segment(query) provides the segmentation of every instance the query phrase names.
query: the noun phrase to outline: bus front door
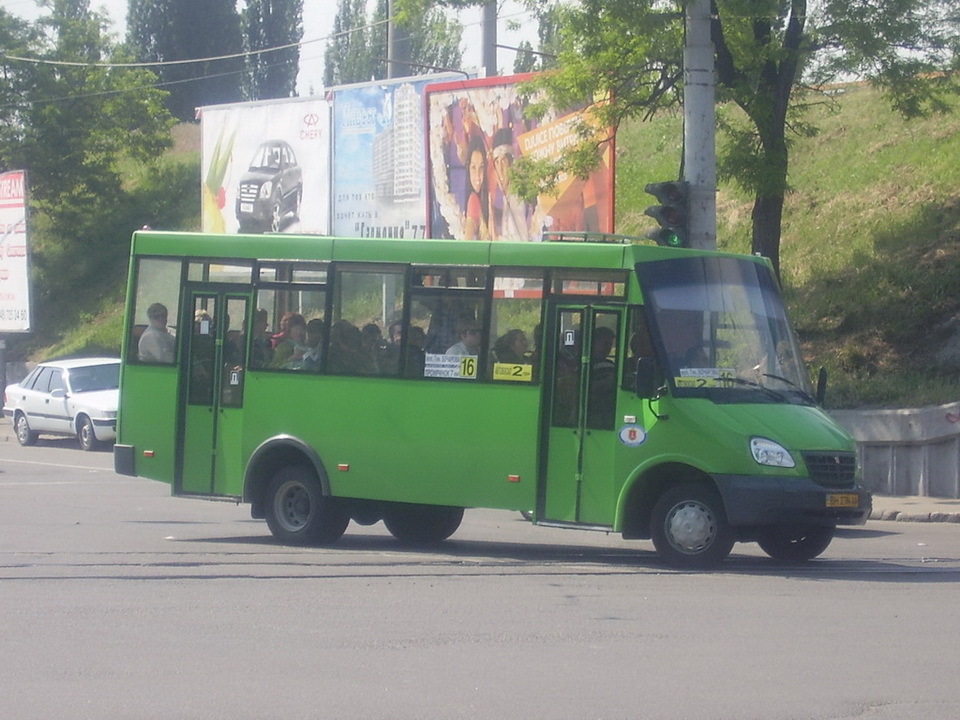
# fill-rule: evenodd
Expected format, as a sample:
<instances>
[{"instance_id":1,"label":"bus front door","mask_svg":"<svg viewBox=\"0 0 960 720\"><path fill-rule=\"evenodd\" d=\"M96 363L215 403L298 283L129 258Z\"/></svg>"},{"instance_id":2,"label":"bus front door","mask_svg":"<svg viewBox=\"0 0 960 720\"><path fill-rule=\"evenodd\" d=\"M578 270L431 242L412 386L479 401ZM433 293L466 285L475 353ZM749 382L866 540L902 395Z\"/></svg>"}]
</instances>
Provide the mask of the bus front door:
<instances>
[{"instance_id":1,"label":"bus front door","mask_svg":"<svg viewBox=\"0 0 960 720\"><path fill-rule=\"evenodd\" d=\"M190 292L181 334L186 365L184 373L186 398L183 405L180 433L178 473L175 483L175 494L239 495L237 475L240 460L241 424L245 369L245 353L244 330L248 327L250 296L203 289Z\"/></svg>"},{"instance_id":2,"label":"bus front door","mask_svg":"<svg viewBox=\"0 0 960 720\"><path fill-rule=\"evenodd\" d=\"M614 460L616 448L616 404L620 362L619 354L622 311L618 308L587 306L563 306L553 309L553 348L548 357L546 382L550 385L550 401L547 408L546 465L538 501L538 517L546 522L613 525Z\"/></svg>"}]
</instances>

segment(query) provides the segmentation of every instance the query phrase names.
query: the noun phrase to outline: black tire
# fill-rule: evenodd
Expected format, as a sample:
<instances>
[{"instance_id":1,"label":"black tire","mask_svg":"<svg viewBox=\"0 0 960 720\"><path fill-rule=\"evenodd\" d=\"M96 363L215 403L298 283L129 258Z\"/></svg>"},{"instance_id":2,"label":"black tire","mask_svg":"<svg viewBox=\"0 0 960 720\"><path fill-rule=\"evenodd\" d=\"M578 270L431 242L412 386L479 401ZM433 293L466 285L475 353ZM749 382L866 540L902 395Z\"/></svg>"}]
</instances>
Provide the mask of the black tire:
<instances>
[{"instance_id":1,"label":"black tire","mask_svg":"<svg viewBox=\"0 0 960 720\"><path fill-rule=\"evenodd\" d=\"M701 569L715 566L729 555L735 540L727 520L721 498L711 487L696 483L684 483L669 488L661 495L653 507L651 519L651 535L655 548L663 560L673 567L691 569Z\"/></svg>"},{"instance_id":2,"label":"black tire","mask_svg":"<svg viewBox=\"0 0 960 720\"><path fill-rule=\"evenodd\" d=\"M16 437L21 446L32 446L36 444L38 439L38 434L30 429L26 415L22 413L18 413L15 418L14 424Z\"/></svg>"},{"instance_id":3,"label":"black tire","mask_svg":"<svg viewBox=\"0 0 960 720\"><path fill-rule=\"evenodd\" d=\"M439 506L393 503L384 508L384 523L391 534L402 543L414 545L430 545L438 543L450 537L458 528L462 520L464 509L459 507Z\"/></svg>"},{"instance_id":4,"label":"black tire","mask_svg":"<svg viewBox=\"0 0 960 720\"><path fill-rule=\"evenodd\" d=\"M760 535L757 541L762 550L775 560L792 563L806 562L822 554L830 544L835 534L835 526L775 526L764 529Z\"/></svg>"},{"instance_id":5,"label":"black tire","mask_svg":"<svg viewBox=\"0 0 960 720\"><path fill-rule=\"evenodd\" d=\"M273 535L284 544L303 545L321 545L333 543L343 535L350 518L335 498L324 496L315 472L309 466L288 466L279 471L270 481L267 491L265 511L266 522Z\"/></svg>"},{"instance_id":6,"label":"black tire","mask_svg":"<svg viewBox=\"0 0 960 720\"><path fill-rule=\"evenodd\" d=\"M77 439L80 447L83 451L88 452L95 450L100 446L100 442L97 440L92 422L89 417L82 415L77 418Z\"/></svg>"},{"instance_id":7,"label":"black tire","mask_svg":"<svg viewBox=\"0 0 960 720\"><path fill-rule=\"evenodd\" d=\"M279 189L271 205L271 209L270 216L267 222L267 228L268 232L277 233L281 228L284 215L282 205L282 196Z\"/></svg>"}]
</instances>

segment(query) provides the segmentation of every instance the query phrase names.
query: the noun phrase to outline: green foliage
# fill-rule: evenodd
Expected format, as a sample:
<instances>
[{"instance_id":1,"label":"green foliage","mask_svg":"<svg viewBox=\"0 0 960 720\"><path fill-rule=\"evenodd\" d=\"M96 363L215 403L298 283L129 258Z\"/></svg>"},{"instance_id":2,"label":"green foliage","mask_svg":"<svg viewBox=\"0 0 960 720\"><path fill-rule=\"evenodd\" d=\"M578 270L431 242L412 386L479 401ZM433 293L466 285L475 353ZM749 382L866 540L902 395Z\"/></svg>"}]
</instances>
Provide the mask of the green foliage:
<instances>
[{"instance_id":1,"label":"green foliage","mask_svg":"<svg viewBox=\"0 0 960 720\"><path fill-rule=\"evenodd\" d=\"M178 0L129 0L128 23L128 42L140 62L171 63L157 66L156 71L169 93L167 106L175 117L184 121L193 121L196 107L241 101L244 76L243 44L239 14L236 8L236 0L204 0L200 2L182 2ZM221 58L195 62L178 62L200 58Z\"/></svg>"},{"instance_id":2,"label":"green foliage","mask_svg":"<svg viewBox=\"0 0 960 720\"><path fill-rule=\"evenodd\" d=\"M334 33L325 52L324 82L327 87L387 78L390 74L385 60L388 56L387 28L389 12L389 0L378 0L373 18L368 20L365 0L339 0L338 10L334 20ZM423 74L446 68L459 68L462 62L461 42L463 29L459 22L448 20L442 12L423 5L411 14L396 12L395 17L398 40L394 77Z\"/></svg>"},{"instance_id":3,"label":"green foliage","mask_svg":"<svg viewBox=\"0 0 960 720\"><path fill-rule=\"evenodd\" d=\"M247 0L246 9L241 12L245 51L252 53L246 57L247 72L245 96L251 100L291 97L295 95L300 53L299 44L303 35L302 14L303 0ZM272 49L264 54L256 50Z\"/></svg>"}]
</instances>

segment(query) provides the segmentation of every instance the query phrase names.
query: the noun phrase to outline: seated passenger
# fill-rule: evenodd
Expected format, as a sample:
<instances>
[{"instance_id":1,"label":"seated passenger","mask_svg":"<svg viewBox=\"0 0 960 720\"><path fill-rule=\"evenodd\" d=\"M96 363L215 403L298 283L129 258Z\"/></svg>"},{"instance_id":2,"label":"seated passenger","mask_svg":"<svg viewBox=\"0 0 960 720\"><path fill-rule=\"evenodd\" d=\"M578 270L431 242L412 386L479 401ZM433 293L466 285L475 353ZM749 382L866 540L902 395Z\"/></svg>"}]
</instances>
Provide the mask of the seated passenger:
<instances>
[{"instance_id":1,"label":"seated passenger","mask_svg":"<svg viewBox=\"0 0 960 720\"><path fill-rule=\"evenodd\" d=\"M412 325L409 330L409 336L406 351L404 370L404 377L423 377L424 373L426 352L425 347L427 339L426 333L422 327Z\"/></svg>"},{"instance_id":2,"label":"seated passenger","mask_svg":"<svg viewBox=\"0 0 960 720\"><path fill-rule=\"evenodd\" d=\"M482 334L479 326L473 319L465 319L458 324L458 333L459 341L447 349L445 355L473 356L479 355L482 341Z\"/></svg>"},{"instance_id":3,"label":"seated passenger","mask_svg":"<svg viewBox=\"0 0 960 720\"><path fill-rule=\"evenodd\" d=\"M304 355L308 349L306 342L306 321L300 313L293 313L287 316L285 337L278 343L274 351L273 366L286 369L302 369Z\"/></svg>"},{"instance_id":4,"label":"seated passenger","mask_svg":"<svg viewBox=\"0 0 960 720\"><path fill-rule=\"evenodd\" d=\"M304 352L303 357L302 369L316 372L320 370L321 353L325 331L325 324L323 320L319 318L313 318L306 324L306 344L307 348Z\"/></svg>"},{"instance_id":5,"label":"seated passenger","mask_svg":"<svg viewBox=\"0 0 960 720\"><path fill-rule=\"evenodd\" d=\"M333 324L330 331L330 342L327 369L329 373L351 375L376 375L376 366L372 359L363 350L361 330L347 320L342 319Z\"/></svg>"},{"instance_id":6,"label":"seated passenger","mask_svg":"<svg viewBox=\"0 0 960 720\"><path fill-rule=\"evenodd\" d=\"M175 359L176 347L176 340L167 327L168 312L166 307L158 302L149 306L147 310L148 325L141 334L138 343L138 360L145 362L173 363Z\"/></svg>"},{"instance_id":7,"label":"seated passenger","mask_svg":"<svg viewBox=\"0 0 960 720\"><path fill-rule=\"evenodd\" d=\"M530 360L526 355L529 346L527 338L523 330L513 328L494 342L493 353L494 361L507 364L529 364Z\"/></svg>"}]
</instances>

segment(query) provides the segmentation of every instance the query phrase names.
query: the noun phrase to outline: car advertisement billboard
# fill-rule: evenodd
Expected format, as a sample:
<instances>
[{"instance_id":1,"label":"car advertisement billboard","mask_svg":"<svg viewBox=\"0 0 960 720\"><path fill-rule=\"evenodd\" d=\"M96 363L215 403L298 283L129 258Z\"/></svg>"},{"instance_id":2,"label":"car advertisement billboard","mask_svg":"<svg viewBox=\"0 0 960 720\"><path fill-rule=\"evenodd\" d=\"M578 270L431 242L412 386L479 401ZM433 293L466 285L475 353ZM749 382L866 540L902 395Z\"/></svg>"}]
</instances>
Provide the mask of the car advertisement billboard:
<instances>
[{"instance_id":1,"label":"car advertisement billboard","mask_svg":"<svg viewBox=\"0 0 960 720\"><path fill-rule=\"evenodd\" d=\"M0 333L25 333L31 331L31 307L29 251L26 216L27 204L27 174L23 169L0 174Z\"/></svg>"},{"instance_id":2,"label":"car advertisement billboard","mask_svg":"<svg viewBox=\"0 0 960 720\"><path fill-rule=\"evenodd\" d=\"M599 144L600 166L587 178L561 177L552 193L541 195L529 204L511 191L509 168L518 157L559 158L564 149L578 141L576 127L581 121L590 122L587 103L565 112L552 112L537 120L525 117L528 100L521 97L517 85L533 76L519 75L430 85L426 90L428 132L427 147L428 235L435 238L531 241L540 241L544 233L569 231L609 233L613 231L614 156L611 139Z\"/></svg>"},{"instance_id":3,"label":"car advertisement billboard","mask_svg":"<svg viewBox=\"0 0 960 720\"><path fill-rule=\"evenodd\" d=\"M447 73L333 88L333 185L332 232L336 236L422 238L426 235L425 171L426 163L424 143L425 126L423 93L427 84L452 79L458 75Z\"/></svg>"},{"instance_id":4,"label":"car advertisement billboard","mask_svg":"<svg viewBox=\"0 0 960 720\"><path fill-rule=\"evenodd\" d=\"M202 225L204 231L213 233L260 232L295 232L328 234L330 229L330 104L325 98L310 98L203 107L198 112L201 119Z\"/></svg>"}]
</instances>

